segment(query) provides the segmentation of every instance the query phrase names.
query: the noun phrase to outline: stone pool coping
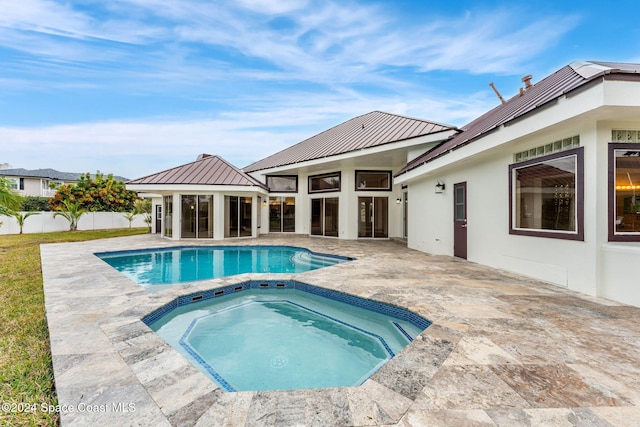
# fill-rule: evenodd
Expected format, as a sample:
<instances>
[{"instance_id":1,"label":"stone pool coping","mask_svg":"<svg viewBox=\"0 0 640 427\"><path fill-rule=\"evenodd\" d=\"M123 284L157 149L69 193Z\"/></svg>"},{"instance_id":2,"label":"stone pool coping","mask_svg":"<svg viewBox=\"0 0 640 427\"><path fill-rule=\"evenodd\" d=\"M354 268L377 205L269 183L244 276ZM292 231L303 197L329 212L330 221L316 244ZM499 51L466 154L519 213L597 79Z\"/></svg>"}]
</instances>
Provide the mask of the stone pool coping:
<instances>
[{"instance_id":1,"label":"stone pool coping","mask_svg":"<svg viewBox=\"0 0 640 427\"><path fill-rule=\"evenodd\" d=\"M203 281L151 294L94 256L94 252L185 245L149 235L86 242L42 245L41 250L46 308L55 378L63 426L84 425L326 425L409 425L425 423L476 421L482 425L496 425L498 420L588 417L609 422L640 416L637 405L640 401L640 338L640 309L597 299L448 257L435 257L405 248L403 243L347 241L289 236L217 242L188 242L192 245L235 245L278 244L300 246L316 251L354 257L358 260L306 273L288 275L250 274ZM154 333L140 319L178 296L250 280L279 280L300 281L407 308L434 323L362 386L325 389L226 393ZM628 351L617 347L614 356L606 357L612 346L584 348L587 333L583 331L585 321L612 320L599 328L623 327L634 332L614 331L613 338L628 344ZM548 348L538 337L554 325L539 314L547 304L550 318L570 325L575 334L559 334ZM554 382L550 397L533 386L540 378ZM552 349L564 345L564 354ZM558 316L559 306L568 316ZM617 380L606 375L612 370Z\"/></svg>"}]
</instances>

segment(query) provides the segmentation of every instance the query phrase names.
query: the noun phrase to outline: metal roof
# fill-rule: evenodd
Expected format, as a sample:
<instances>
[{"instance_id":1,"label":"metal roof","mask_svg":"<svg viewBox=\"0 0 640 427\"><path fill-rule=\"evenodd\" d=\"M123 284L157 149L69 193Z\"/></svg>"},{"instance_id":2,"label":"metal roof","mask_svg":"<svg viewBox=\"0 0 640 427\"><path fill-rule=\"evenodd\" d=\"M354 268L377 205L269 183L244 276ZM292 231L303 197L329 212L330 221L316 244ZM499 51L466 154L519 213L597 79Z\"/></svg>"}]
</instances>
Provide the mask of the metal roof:
<instances>
[{"instance_id":1,"label":"metal roof","mask_svg":"<svg viewBox=\"0 0 640 427\"><path fill-rule=\"evenodd\" d=\"M378 111L374 111L351 119L301 142L243 168L244 172L250 172L312 160L318 159L413 138L421 136L455 129L455 127L425 120L412 118Z\"/></svg>"},{"instance_id":2,"label":"metal roof","mask_svg":"<svg viewBox=\"0 0 640 427\"><path fill-rule=\"evenodd\" d=\"M217 155L210 155L204 154L199 156L196 161L127 182L127 184L189 184L212 185L257 186L265 189L268 187L246 174Z\"/></svg>"},{"instance_id":3,"label":"metal roof","mask_svg":"<svg viewBox=\"0 0 640 427\"><path fill-rule=\"evenodd\" d=\"M15 168L11 169L0 169L0 176L36 178L40 178L65 181L76 181L80 179L81 173L60 172L54 169L46 168L48 169L42 169L30 170L22 168ZM128 180L126 178L118 176L114 176L114 179L124 181ZM94 178L96 174L89 174Z\"/></svg>"},{"instance_id":4,"label":"metal roof","mask_svg":"<svg viewBox=\"0 0 640 427\"><path fill-rule=\"evenodd\" d=\"M474 141L515 119L536 111L552 103L565 94L601 77L613 74L640 74L640 64L632 64L597 62L573 62L535 84L530 88L506 101L461 128L461 132L442 144L413 160L394 176L397 176L416 168L440 156Z\"/></svg>"}]
</instances>

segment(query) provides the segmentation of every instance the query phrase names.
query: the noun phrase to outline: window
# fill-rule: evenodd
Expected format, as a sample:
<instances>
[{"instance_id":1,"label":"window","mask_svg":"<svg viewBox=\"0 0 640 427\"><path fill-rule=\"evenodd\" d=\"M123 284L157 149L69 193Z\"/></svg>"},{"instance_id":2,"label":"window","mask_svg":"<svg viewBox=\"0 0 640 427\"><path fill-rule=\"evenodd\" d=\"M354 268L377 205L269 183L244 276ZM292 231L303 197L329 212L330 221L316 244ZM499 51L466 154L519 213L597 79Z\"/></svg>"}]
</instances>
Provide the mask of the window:
<instances>
[{"instance_id":1,"label":"window","mask_svg":"<svg viewBox=\"0 0 640 427\"><path fill-rule=\"evenodd\" d=\"M22 178L7 178L8 182L9 180L9 185L12 190L24 190L24 179Z\"/></svg>"},{"instance_id":2,"label":"window","mask_svg":"<svg viewBox=\"0 0 640 427\"><path fill-rule=\"evenodd\" d=\"M611 143L609 149L609 241L640 241L640 144L626 143Z\"/></svg>"},{"instance_id":3,"label":"window","mask_svg":"<svg viewBox=\"0 0 640 427\"><path fill-rule=\"evenodd\" d=\"M520 152L514 154L514 162L524 161L547 155L579 147L580 145L580 140L579 135L552 142L527 150Z\"/></svg>"},{"instance_id":4,"label":"window","mask_svg":"<svg viewBox=\"0 0 640 427\"><path fill-rule=\"evenodd\" d=\"M269 197L269 232L295 232L295 197Z\"/></svg>"},{"instance_id":5,"label":"window","mask_svg":"<svg viewBox=\"0 0 640 427\"><path fill-rule=\"evenodd\" d=\"M377 191L391 191L391 171L356 171L355 174L356 191L372 190Z\"/></svg>"},{"instance_id":6,"label":"window","mask_svg":"<svg viewBox=\"0 0 640 427\"><path fill-rule=\"evenodd\" d=\"M267 176L266 183L269 188L270 192L298 192L298 177L295 175L289 175L287 176Z\"/></svg>"},{"instance_id":7,"label":"window","mask_svg":"<svg viewBox=\"0 0 640 427\"><path fill-rule=\"evenodd\" d=\"M173 196L164 196L164 208L165 214L163 223L164 227L164 237L172 237L172 226L173 204Z\"/></svg>"},{"instance_id":8,"label":"window","mask_svg":"<svg viewBox=\"0 0 640 427\"><path fill-rule=\"evenodd\" d=\"M519 163L509 166L510 202L510 234L514 234L577 240L584 240L583 223L583 147Z\"/></svg>"},{"instance_id":9,"label":"window","mask_svg":"<svg viewBox=\"0 0 640 427\"><path fill-rule=\"evenodd\" d=\"M341 175L339 171L335 173L312 176L309 177L309 193L332 192L340 191L341 187L340 181Z\"/></svg>"},{"instance_id":10,"label":"window","mask_svg":"<svg viewBox=\"0 0 640 427\"><path fill-rule=\"evenodd\" d=\"M252 236L252 197L225 196L225 237L248 237Z\"/></svg>"},{"instance_id":11,"label":"window","mask_svg":"<svg viewBox=\"0 0 640 427\"><path fill-rule=\"evenodd\" d=\"M634 130L626 130L612 129L612 142L620 142L633 143L640 142L640 131Z\"/></svg>"}]
</instances>

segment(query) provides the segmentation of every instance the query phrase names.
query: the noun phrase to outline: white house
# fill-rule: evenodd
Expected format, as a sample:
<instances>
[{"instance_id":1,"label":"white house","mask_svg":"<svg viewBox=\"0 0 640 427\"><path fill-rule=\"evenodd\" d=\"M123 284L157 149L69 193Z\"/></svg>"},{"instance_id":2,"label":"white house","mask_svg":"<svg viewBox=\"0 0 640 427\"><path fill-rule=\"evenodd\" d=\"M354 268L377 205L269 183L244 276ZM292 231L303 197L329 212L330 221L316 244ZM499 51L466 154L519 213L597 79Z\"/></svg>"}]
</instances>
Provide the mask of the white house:
<instances>
[{"instance_id":1,"label":"white house","mask_svg":"<svg viewBox=\"0 0 640 427\"><path fill-rule=\"evenodd\" d=\"M352 119L253 164L241 171L218 157L206 156L192 163L128 182L126 188L140 192L161 194L164 199L154 198L156 218L164 216L163 225L156 225L156 230L173 239L197 238L220 239L232 237L253 237L263 233L293 233L350 239L404 237L406 228L404 221L407 195L400 185L394 185L392 176L406 165L407 161L433 148L456 133L456 128L428 121L375 111ZM207 197L207 208L194 204L194 198ZM232 230L236 222L243 224L238 234Z\"/></svg>"},{"instance_id":2,"label":"white house","mask_svg":"<svg viewBox=\"0 0 640 427\"><path fill-rule=\"evenodd\" d=\"M640 259L640 104L640 64L574 62L533 85L528 79L520 93L462 128L460 133L435 149L413 160L395 176L395 183L408 185L410 196L408 246L425 252L458 256L475 262L526 275L588 294L601 296L640 306L640 280L631 269ZM441 193L437 183L446 185Z\"/></svg>"},{"instance_id":3,"label":"white house","mask_svg":"<svg viewBox=\"0 0 640 427\"><path fill-rule=\"evenodd\" d=\"M354 118L240 170L217 158L204 157L191 164L128 182L129 189L162 194L164 199L156 199L159 232L173 239L247 237L265 233L291 233L348 239L405 238L411 248L435 254L451 255L529 276L578 291L640 305L640 281L630 268L640 257L640 65L577 61L534 84L528 76L520 93L461 128L376 111Z\"/></svg>"}]
</instances>

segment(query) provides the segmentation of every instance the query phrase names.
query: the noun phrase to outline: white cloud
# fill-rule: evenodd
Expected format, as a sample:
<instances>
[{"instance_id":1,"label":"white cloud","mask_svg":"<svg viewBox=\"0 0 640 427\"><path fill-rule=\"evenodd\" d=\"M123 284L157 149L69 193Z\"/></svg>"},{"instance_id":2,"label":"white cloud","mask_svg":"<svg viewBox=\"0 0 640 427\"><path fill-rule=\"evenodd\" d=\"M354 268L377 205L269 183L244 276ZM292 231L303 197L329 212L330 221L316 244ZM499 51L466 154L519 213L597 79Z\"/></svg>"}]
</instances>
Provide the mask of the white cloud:
<instances>
[{"instance_id":1,"label":"white cloud","mask_svg":"<svg viewBox=\"0 0 640 427\"><path fill-rule=\"evenodd\" d=\"M458 100L427 99L417 96L410 98L399 97L393 98L353 97L348 94L300 97L293 94L283 94L280 98L252 100L252 111L222 113L211 119L203 118L181 119L159 118L136 121L111 121L25 128L0 126L0 140L3 144L1 161L29 169L50 168L72 172L92 172L96 170L132 178L139 177L191 161L200 153L218 154L237 166L242 167L314 135L347 119L378 109L389 112L430 119L450 124L461 124L487 108L487 100L480 97L468 97Z\"/></svg>"},{"instance_id":2,"label":"white cloud","mask_svg":"<svg viewBox=\"0 0 640 427\"><path fill-rule=\"evenodd\" d=\"M280 14L287 13L304 8L309 3L305 0L290 0L286 1L278 0L238 0L238 3L243 7L252 11L265 14Z\"/></svg>"},{"instance_id":3,"label":"white cloud","mask_svg":"<svg viewBox=\"0 0 640 427\"><path fill-rule=\"evenodd\" d=\"M258 59L278 68L262 75L288 80L292 79L330 85L377 81L379 72L387 67L411 67L425 72L433 70L460 70L476 73L509 73L555 42L576 25L577 17L544 15L537 19L533 15L524 16L521 10L506 11L468 12L460 16L438 17L425 16L421 22L408 21L390 6L370 6L353 2L309 1L244 0L239 3L212 3L195 0L122 0L106 3L100 15L88 9L80 12L67 3L62 4L48 0L23 0L0 12L0 27L5 27L4 35L0 31L0 44L27 51L36 56L51 56L67 61L93 61L122 59L127 56L137 62L136 51L126 52L126 46L92 47L93 38L130 44L143 44L155 58L165 58L166 63L156 65L165 69L175 64L165 52L181 55L193 68L205 56L192 54L190 44L236 52L246 58ZM240 66L258 75L265 70L264 63ZM286 19L286 26L271 19L275 15Z\"/></svg>"}]
</instances>

